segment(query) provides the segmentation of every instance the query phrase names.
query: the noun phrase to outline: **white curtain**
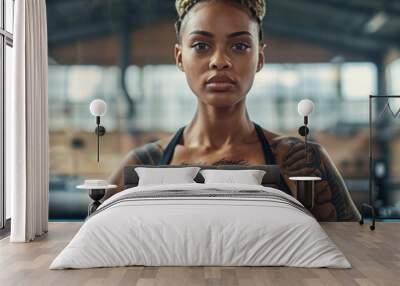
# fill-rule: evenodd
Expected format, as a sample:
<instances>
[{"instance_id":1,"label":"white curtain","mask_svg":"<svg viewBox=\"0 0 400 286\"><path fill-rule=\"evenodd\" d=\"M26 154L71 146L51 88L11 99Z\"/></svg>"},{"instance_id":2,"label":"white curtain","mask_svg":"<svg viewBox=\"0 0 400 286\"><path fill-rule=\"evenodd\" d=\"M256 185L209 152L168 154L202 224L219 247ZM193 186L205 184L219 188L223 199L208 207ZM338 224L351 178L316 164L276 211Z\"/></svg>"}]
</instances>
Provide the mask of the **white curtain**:
<instances>
[{"instance_id":1,"label":"white curtain","mask_svg":"<svg viewBox=\"0 0 400 286\"><path fill-rule=\"evenodd\" d=\"M46 232L48 228L48 184L49 180L48 153L48 109L47 80L48 64L46 7L45 0L19 0L15 2L14 35L14 45L13 49L14 63L12 89L11 97L6 99L7 110L6 115L6 162L8 170L6 176L6 186L11 189L11 242L27 242L32 240Z\"/></svg>"}]
</instances>

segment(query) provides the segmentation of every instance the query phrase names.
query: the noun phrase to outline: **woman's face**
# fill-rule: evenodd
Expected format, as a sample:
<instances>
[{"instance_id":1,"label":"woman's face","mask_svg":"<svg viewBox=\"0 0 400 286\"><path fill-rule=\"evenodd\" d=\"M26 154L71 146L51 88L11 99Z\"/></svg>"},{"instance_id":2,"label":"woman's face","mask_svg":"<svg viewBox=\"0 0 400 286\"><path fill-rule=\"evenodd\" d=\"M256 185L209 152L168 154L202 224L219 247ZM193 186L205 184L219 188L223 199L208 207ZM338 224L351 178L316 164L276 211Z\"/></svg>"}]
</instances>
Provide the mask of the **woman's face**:
<instances>
[{"instance_id":1,"label":"woman's face","mask_svg":"<svg viewBox=\"0 0 400 286\"><path fill-rule=\"evenodd\" d=\"M253 84L255 73L261 69L264 61L263 46L260 46L258 35L258 24L244 11L239 8L221 1L207 1L198 4L185 16L181 29L181 43L175 45L175 55L177 66L185 72L187 81L191 89L203 103L217 107L230 107L243 100Z\"/></svg>"}]
</instances>

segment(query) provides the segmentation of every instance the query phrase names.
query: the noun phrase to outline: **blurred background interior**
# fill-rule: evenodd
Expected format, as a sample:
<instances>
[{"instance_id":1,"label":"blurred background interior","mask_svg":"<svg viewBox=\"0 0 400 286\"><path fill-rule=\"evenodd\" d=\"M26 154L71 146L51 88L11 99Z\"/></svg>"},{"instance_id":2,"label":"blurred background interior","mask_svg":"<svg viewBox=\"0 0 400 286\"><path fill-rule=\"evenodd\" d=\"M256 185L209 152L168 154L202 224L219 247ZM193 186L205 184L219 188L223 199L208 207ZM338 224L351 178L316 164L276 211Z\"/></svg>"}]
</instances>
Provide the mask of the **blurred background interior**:
<instances>
[{"instance_id":1,"label":"blurred background interior","mask_svg":"<svg viewBox=\"0 0 400 286\"><path fill-rule=\"evenodd\" d=\"M131 149L171 134L191 120L195 110L197 100L188 87L183 73L176 68L173 55L175 10L173 0L47 0L49 59L50 188L50 220L79 220L87 217L88 193L74 187L89 178L106 179L124 156ZM280 133L297 136L297 129L303 122L297 111L297 102L304 98L312 99L317 106L310 119L311 137L326 148L344 178L357 207L368 200L369 151L368 104L369 95L400 94L400 1L356 0L268 0L267 14L263 24L266 44L266 66L256 76L254 85L247 98L248 111L252 119L265 128ZM389 101L393 114L378 114L387 104L387 99L376 99L373 104L373 119L384 118L374 132L374 150L381 167L376 182L376 203L381 218L400 218L400 114L395 115L400 107L400 98ZM108 111L102 122L108 132L101 139L100 164L96 160L95 118L89 113L89 103L96 98L104 99L108 105Z\"/></svg>"}]
</instances>

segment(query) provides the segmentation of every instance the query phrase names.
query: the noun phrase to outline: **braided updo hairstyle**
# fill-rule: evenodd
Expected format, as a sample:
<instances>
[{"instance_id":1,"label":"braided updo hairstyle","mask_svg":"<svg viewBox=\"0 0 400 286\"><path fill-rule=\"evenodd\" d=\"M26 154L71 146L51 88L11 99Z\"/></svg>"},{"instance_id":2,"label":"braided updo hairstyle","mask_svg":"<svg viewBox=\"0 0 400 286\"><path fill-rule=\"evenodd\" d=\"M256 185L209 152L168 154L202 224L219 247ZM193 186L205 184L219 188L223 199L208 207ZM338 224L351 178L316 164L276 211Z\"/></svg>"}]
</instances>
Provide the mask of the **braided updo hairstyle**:
<instances>
[{"instance_id":1,"label":"braided updo hairstyle","mask_svg":"<svg viewBox=\"0 0 400 286\"><path fill-rule=\"evenodd\" d=\"M263 37L262 26L261 24L266 12L266 5L265 0L223 0L223 1L241 6L242 7L249 11L251 16L256 20L259 26L259 39L261 43ZM179 38L182 22L184 18L187 14L196 4L202 2L209 1L211 0L175 0L175 7L178 15L178 19L175 24L175 28L177 36L179 42Z\"/></svg>"}]
</instances>

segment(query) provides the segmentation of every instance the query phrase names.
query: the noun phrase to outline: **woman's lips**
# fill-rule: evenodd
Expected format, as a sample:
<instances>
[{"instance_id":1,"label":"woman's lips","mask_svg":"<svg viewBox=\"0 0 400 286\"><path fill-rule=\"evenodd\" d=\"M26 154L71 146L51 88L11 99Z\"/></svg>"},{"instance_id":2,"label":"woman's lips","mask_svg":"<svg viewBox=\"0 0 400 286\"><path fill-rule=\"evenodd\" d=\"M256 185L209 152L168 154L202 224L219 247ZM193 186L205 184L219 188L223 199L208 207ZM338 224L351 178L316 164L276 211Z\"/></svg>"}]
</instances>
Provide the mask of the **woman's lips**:
<instances>
[{"instance_id":1,"label":"woman's lips","mask_svg":"<svg viewBox=\"0 0 400 286\"><path fill-rule=\"evenodd\" d=\"M219 92L224 92L233 90L235 86L236 85L231 82L208 82L210 83L206 83L206 89L210 91Z\"/></svg>"},{"instance_id":2,"label":"woman's lips","mask_svg":"<svg viewBox=\"0 0 400 286\"><path fill-rule=\"evenodd\" d=\"M206 89L211 92L226 92L231 91L235 88L236 82L229 76L225 74L216 74L212 76L206 81Z\"/></svg>"}]
</instances>

